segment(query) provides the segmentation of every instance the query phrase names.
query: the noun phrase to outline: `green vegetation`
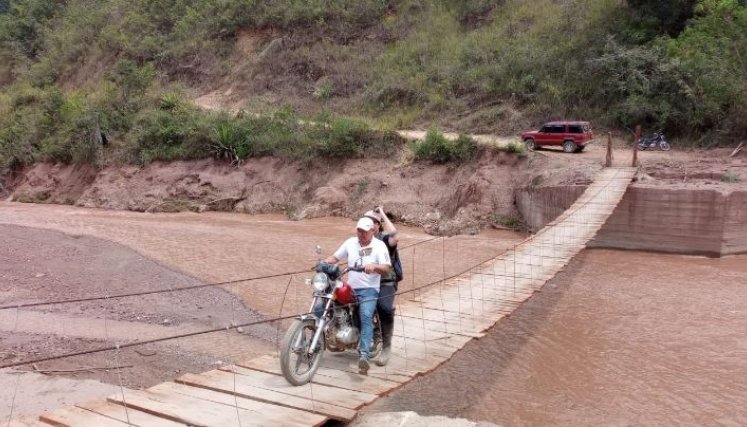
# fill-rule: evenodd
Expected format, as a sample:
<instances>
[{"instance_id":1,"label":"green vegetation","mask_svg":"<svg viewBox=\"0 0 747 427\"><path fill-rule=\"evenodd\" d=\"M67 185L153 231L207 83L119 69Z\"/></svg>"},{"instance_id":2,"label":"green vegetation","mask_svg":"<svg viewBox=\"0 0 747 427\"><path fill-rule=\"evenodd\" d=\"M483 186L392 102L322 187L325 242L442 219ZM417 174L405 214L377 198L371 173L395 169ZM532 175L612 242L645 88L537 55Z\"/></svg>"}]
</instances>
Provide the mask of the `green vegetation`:
<instances>
[{"instance_id":1,"label":"green vegetation","mask_svg":"<svg viewBox=\"0 0 747 427\"><path fill-rule=\"evenodd\" d=\"M431 129L427 133L423 141L412 143L412 149L416 160L429 160L438 163L456 162L470 160L474 156L477 151L477 146L475 141L467 136L461 135L455 140L449 140L439 130Z\"/></svg>"},{"instance_id":2,"label":"green vegetation","mask_svg":"<svg viewBox=\"0 0 747 427\"><path fill-rule=\"evenodd\" d=\"M498 146L494 148L499 151L503 151L509 153L513 153L521 155L526 155L526 148L524 144L520 141L514 141L504 146Z\"/></svg>"},{"instance_id":3,"label":"green vegetation","mask_svg":"<svg viewBox=\"0 0 747 427\"><path fill-rule=\"evenodd\" d=\"M507 216L495 213L491 215L490 222L496 226L507 229L515 231L520 231L526 228L520 217L512 216Z\"/></svg>"},{"instance_id":4,"label":"green vegetation","mask_svg":"<svg viewBox=\"0 0 747 427\"><path fill-rule=\"evenodd\" d=\"M717 129L739 134L742 123L736 118L747 111L745 87L747 64L743 59L747 53L747 8L744 1L714 0L665 2L645 1L632 2L585 0L571 2L506 0L495 4L488 19L475 29L460 22L460 8L450 7L451 1L435 4L414 23L416 30L392 46L380 59L373 100L383 109L406 105L417 105L428 110L441 110L456 100L472 98L512 100L523 111L544 118L588 117L610 126L631 127L635 124L664 129L668 134L690 136Z\"/></svg>"},{"instance_id":5,"label":"green vegetation","mask_svg":"<svg viewBox=\"0 0 747 427\"><path fill-rule=\"evenodd\" d=\"M725 173L721 178L722 183L723 182L730 183L736 183L741 181L741 177L738 175L734 173Z\"/></svg>"},{"instance_id":6,"label":"green vegetation","mask_svg":"<svg viewBox=\"0 0 747 427\"><path fill-rule=\"evenodd\" d=\"M377 123L455 127L470 132L475 123L509 132L549 119L588 118L598 125L622 128L641 124L648 129L662 129L670 136L699 141L733 141L747 130L747 0L580 0L560 2L552 0L309 0L160 0L0 0L0 171L40 161L81 162L141 162L214 156L238 163L249 157L271 155L302 159L383 154L400 143L390 133L374 131L363 122L340 116L371 117ZM258 114L231 115L201 111L187 99L234 81ZM428 142L414 146L416 158L441 162L462 161L475 155L474 143L463 138L451 143L430 132ZM238 41L248 33L251 44L239 56ZM233 62L249 57L239 68ZM277 109L285 102L293 107Z\"/></svg>"},{"instance_id":7,"label":"green vegetation","mask_svg":"<svg viewBox=\"0 0 747 427\"><path fill-rule=\"evenodd\" d=\"M227 159L235 163L240 163L247 158L269 156L297 159L310 159L315 157L338 158L352 158L364 156L383 157L401 145L401 139L392 133L374 131L361 122L343 118L333 118L321 115L310 121L304 121L288 107L263 116L241 113L235 116L225 113L206 112L185 101L174 100L172 95L166 97L159 108L145 110L138 114L131 133L133 148L140 162L147 163L158 160L196 159L210 156Z\"/></svg>"}]
</instances>

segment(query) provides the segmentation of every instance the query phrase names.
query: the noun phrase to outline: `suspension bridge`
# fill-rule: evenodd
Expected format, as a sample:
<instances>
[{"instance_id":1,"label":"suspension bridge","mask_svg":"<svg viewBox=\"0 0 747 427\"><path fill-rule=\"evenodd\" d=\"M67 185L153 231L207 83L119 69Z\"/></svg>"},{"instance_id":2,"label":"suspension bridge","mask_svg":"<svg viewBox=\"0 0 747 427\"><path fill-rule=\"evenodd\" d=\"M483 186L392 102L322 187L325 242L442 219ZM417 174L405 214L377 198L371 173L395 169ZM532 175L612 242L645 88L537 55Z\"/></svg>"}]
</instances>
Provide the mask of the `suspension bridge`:
<instances>
[{"instance_id":1,"label":"suspension bridge","mask_svg":"<svg viewBox=\"0 0 747 427\"><path fill-rule=\"evenodd\" d=\"M412 289L399 294L391 359L385 367L372 366L367 377L357 374L357 358L350 354L327 353L312 383L297 388L288 384L280 374L280 364L276 355L266 355L200 374L185 374L173 381L162 383L144 390L124 389L104 400L87 402L61 408L32 420L12 420L3 426L104 426L246 426L251 425L318 426L330 420L351 421L360 408L410 381L435 369L471 340L482 337L498 320L511 313L566 265L595 235L619 203L635 173L636 168L610 168L603 169L575 203L546 227L499 256L457 276L441 281L438 285Z\"/></svg>"}]
</instances>

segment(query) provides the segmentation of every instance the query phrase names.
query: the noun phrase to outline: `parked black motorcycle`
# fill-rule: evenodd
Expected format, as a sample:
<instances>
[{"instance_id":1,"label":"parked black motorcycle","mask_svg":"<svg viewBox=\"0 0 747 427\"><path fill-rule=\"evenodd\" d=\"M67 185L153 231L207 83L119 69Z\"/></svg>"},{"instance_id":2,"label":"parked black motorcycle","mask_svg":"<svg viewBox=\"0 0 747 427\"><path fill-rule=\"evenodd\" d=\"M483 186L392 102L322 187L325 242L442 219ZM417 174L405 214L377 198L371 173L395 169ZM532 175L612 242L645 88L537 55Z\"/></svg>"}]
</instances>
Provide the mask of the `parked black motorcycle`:
<instances>
[{"instance_id":1,"label":"parked black motorcycle","mask_svg":"<svg viewBox=\"0 0 747 427\"><path fill-rule=\"evenodd\" d=\"M658 148L663 151L668 151L670 147L665 138L663 132L659 131L648 137L641 137L638 141L638 146L639 150L654 150Z\"/></svg>"}]
</instances>

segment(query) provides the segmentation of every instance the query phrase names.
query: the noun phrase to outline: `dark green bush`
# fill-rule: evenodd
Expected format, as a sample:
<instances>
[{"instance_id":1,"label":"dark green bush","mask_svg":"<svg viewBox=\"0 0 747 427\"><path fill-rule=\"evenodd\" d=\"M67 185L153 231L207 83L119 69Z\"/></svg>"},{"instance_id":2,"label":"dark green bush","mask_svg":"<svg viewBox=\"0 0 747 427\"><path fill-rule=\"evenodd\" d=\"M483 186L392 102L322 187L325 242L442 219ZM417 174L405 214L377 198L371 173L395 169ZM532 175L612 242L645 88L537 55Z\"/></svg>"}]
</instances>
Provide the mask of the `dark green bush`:
<instances>
[{"instance_id":1,"label":"dark green bush","mask_svg":"<svg viewBox=\"0 0 747 427\"><path fill-rule=\"evenodd\" d=\"M213 136L213 125L210 114L201 111L190 105L182 105L178 108L172 109L150 109L141 111L135 120L132 137L137 142L138 157L143 164L158 160L164 161L194 159L208 157L210 153L209 148Z\"/></svg>"},{"instance_id":2,"label":"dark green bush","mask_svg":"<svg viewBox=\"0 0 747 427\"><path fill-rule=\"evenodd\" d=\"M321 157L338 158L353 158L362 156L364 153L372 132L370 128L362 122L344 118L337 118L328 123L316 124L314 133L318 136L314 148L315 152Z\"/></svg>"},{"instance_id":3,"label":"dark green bush","mask_svg":"<svg viewBox=\"0 0 747 427\"><path fill-rule=\"evenodd\" d=\"M240 113L236 117L229 114L201 110L171 95L160 100L160 108L147 110L138 115L132 137L135 142L138 159L144 163L160 160L194 159L211 156L237 163L251 157L274 156L293 159L330 158L348 158L359 157L365 153L378 151L381 156L389 153L402 141L392 134L373 130L362 121L327 116L322 122L304 120L287 107L268 115L259 116Z\"/></svg>"},{"instance_id":4,"label":"dark green bush","mask_svg":"<svg viewBox=\"0 0 747 427\"><path fill-rule=\"evenodd\" d=\"M442 163L464 161L472 159L476 152L476 144L474 140L464 135L460 135L456 140L452 141L448 139L438 130L432 129L428 131L424 140L413 144L413 150L416 160L429 160L438 163Z\"/></svg>"},{"instance_id":5,"label":"dark green bush","mask_svg":"<svg viewBox=\"0 0 747 427\"><path fill-rule=\"evenodd\" d=\"M13 87L6 106L0 106L0 111L6 110L7 114L0 115L0 169L27 165L37 161L86 163L95 161L98 149L95 131L98 127L98 116L95 111L86 108L82 96L75 94L65 95L55 87L37 88L26 86Z\"/></svg>"}]
</instances>

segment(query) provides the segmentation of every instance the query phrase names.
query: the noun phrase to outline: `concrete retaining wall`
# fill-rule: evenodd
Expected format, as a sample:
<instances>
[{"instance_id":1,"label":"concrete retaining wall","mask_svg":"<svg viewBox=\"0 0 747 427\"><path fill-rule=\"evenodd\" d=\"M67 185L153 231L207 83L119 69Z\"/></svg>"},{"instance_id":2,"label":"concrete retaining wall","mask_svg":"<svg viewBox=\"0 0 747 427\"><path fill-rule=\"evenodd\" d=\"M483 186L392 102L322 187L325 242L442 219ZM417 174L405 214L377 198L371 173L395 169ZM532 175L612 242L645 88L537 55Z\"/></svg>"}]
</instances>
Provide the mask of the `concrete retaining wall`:
<instances>
[{"instance_id":1,"label":"concrete retaining wall","mask_svg":"<svg viewBox=\"0 0 747 427\"><path fill-rule=\"evenodd\" d=\"M719 256L747 252L747 191L726 192L708 189L673 189L669 188L631 185L621 202L593 241L589 243L588 247L598 247ZM541 228L570 206L584 190L585 186L564 186L521 190L517 192L517 206L529 226L534 230Z\"/></svg>"}]
</instances>

